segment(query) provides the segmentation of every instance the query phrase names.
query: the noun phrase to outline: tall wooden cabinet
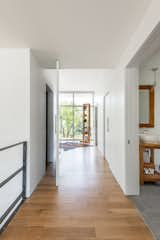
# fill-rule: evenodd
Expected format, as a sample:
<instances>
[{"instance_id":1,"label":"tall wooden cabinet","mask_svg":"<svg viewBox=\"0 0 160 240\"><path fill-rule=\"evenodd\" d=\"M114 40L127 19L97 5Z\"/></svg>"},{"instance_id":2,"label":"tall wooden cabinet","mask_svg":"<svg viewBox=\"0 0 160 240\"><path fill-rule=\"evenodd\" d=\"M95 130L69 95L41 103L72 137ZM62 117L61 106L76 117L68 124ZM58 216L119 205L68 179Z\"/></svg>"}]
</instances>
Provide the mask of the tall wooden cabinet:
<instances>
[{"instance_id":1,"label":"tall wooden cabinet","mask_svg":"<svg viewBox=\"0 0 160 240\"><path fill-rule=\"evenodd\" d=\"M83 143L85 144L89 144L91 139L91 108L90 104L83 104Z\"/></svg>"}]
</instances>

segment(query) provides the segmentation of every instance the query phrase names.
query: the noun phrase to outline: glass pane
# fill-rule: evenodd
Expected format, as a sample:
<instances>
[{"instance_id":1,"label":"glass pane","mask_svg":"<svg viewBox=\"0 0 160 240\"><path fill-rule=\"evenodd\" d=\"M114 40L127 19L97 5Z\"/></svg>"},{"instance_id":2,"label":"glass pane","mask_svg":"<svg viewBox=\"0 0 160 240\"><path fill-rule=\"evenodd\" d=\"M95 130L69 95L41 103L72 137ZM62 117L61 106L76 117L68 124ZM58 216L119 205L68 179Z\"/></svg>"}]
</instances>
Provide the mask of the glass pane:
<instances>
[{"instance_id":1,"label":"glass pane","mask_svg":"<svg viewBox=\"0 0 160 240\"><path fill-rule=\"evenodd\" d=\"M91 93L74 93L74 99L73 97L73 93L60 93L59 103L60 105L60 123L59 136L61 140L83 140L83 104L88 104L93 105L93 94ZM91 134L92 140L94 137L94 112L92 106L91 108Z\"/></svg>"},{"instance_id":2,"label":"glass pane","mask_svg":"<svg viewBox=\"0 0 160 240\"><path fill-rule=\"evenodd\" d=\"M139 113L140 123L145 123L143 124L149 123L149 113L150 109L149 104L149 90L140 90L139 93L139 102L140 104L139 109Z\"/></svg>"},{"instance_id":3,"label":"glass pane","mask_svg":"<svg viewBox=\"0 0 160 240\"><path fill-rule=\"evenodd\" d=\"M73 105L73 94L71 93L60 93L59 98L59 104L62 105Z\"/></svg>"},{"instance_id":4,"label":"glass pane","mask_svg":"<svg viewBox=\"0 0 160 240\"><path fill-rule=\"evenodd\" d=\"M74 110L74 139L78 140L82 140L83 138L82 134L83 130L83 107L76 107L75 105Z\"/></svg>"},{"instance_id":5,"label":"glass pane","mask_svg":"<svg viewBox=\"0 0 160 240\"><path fill-rule=\"evenodd\" d=\"M91 104L92 106L93 102L93 95L90 93L75 93L74 98L75 105L79 105L80 106L84 104Z\"/></svg>"},{"instance_id":6,"label":"glass pane","mask_svg":"<svg viewBox=\"0 0 160 240\"><path fill-rule=\"evenodd\" d=\"M72 139L73 137L73 107L71 106L61 106L60 109L60 139Z\"/></svg>"}]
</instances>

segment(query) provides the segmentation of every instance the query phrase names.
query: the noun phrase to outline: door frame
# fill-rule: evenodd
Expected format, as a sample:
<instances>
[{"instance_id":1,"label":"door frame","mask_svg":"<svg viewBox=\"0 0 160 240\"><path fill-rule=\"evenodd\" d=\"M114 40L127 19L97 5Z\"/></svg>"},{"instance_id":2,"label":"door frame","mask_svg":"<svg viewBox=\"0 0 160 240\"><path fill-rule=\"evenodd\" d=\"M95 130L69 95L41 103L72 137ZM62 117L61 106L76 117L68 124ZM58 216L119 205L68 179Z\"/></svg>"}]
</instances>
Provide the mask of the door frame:
<instances>
[{"instance_id":1,"label":"door frame","mask_svg":"<svg viewBox=\"0 0 160 240\"><path fill-rule=\"evenodd\" d=\"M106 98L110 93L108 90L105 95L103 97L103 126L104 130L103 133L104 131L103 138L104 146L103 150L104 160L107 160L105 156L106 148L106 124L105 120L106 116L106 104L105 100Z\"/></svg>"},{"instance_id":2,"label":"door frame","mask_svg":"<svg viewBox=\"0 0 160 240\"><path fill-rule=\"evenodd\" d=\"M94 120L93 124L95 132L94 134L95 136L95 146L98 146L98 107L96 106L94 106L94 114L93 112L94 116L94 118L93 122Z\"/></svg>"},{"instance_id":3,"label":"door frame","mask_svg":"<svg viewBox=\"0 0 160 240\"><path fill-rule=\"evenodd\" d=\"M52 132L53 144L53 163L54 161L54 132L55 134L54 125L54 91L50 88L48 84L46 84L46 167L47 169L48 157L48 99L49 93L52 93L52 97L53 105L52 103L53 111L53 128Z\"/></svg>"}]
</instances>

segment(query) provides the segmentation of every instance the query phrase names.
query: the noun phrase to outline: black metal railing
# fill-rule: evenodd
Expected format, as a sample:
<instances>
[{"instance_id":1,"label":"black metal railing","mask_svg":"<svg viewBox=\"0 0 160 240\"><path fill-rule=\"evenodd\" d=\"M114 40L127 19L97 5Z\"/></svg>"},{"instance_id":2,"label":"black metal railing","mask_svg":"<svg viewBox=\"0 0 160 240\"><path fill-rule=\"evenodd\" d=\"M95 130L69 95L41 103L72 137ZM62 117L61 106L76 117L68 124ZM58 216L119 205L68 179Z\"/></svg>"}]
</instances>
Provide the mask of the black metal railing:
<instances>
[{"instance_id":1,"label":"black metal railing","mask_svg":"<svg viewBox=\"0 0 160 240\"><path fill-rule=\"evenodd\" d=\"M23 157L22 155L23 161L23 165L4 180L1 182L0 183L0 190L12 179L16 176L21 172L22 172L23 179L22 180L22 191L11 204L3 214L4 215L0 216L0 223L1 227L0 228L0 232L2 232L16 212L20 205L22 204L26 197L26 169L27 151L27 143L25 142L19 142L15 144L14 144L1 148L0 147L0 152L3 151L5 151L11 148L13 148L19 145L23 145ZM4 225L3 223L4 221Z\"/></svg>"}]
</instances>

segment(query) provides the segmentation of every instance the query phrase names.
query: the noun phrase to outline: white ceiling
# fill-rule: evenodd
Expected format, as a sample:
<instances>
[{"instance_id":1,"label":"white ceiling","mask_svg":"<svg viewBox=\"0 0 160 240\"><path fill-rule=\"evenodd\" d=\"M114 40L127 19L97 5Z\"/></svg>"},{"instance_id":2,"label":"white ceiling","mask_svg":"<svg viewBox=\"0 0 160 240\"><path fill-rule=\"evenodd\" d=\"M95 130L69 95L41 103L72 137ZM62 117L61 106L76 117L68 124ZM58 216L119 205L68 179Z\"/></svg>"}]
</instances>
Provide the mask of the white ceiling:
<instances>
[{"instance_id":1,"label":"white ceiling","mask_svg":"<svg viewBox=\"0 0 160 240\"><path fill-rule=\"evenodd\" d=\"M29 47L33 49L41 65L45 67L51 67L55 64L55 59L59 59L63 68L108 68L116 66L133 33L142 19L151 1L152 0L0 0L0 47Z\"/></svg>"}]
</instances>

